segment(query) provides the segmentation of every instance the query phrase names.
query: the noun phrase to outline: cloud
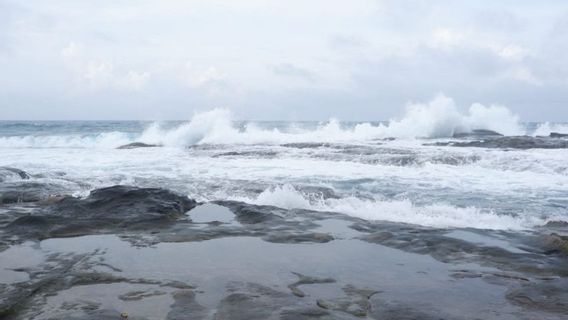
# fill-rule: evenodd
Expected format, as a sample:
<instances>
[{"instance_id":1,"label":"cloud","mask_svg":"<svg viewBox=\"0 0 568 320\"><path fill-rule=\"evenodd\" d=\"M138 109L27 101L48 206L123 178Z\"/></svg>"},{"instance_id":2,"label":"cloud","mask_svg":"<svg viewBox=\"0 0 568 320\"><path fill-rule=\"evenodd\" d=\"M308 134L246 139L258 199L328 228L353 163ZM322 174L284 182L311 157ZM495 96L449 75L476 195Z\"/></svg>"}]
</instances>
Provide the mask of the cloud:
<instances>
[{"instance_id":1,"label":"cloud","mask_svg":"<svg viewBox=\"0 0 568 320\"><path fill-rule=\"evenodd\" d=\"M271 67L272 72L277 75L287 77L298 78L309 81L314 81L314 75L308 70L294 65L290 63L280 63L282 64L275 65Z\"/></svg>"},{"instance_id":2,"label":"cloud","mask_svg":"<svg viewBox=\"0 0 568 320\"><path fill-rule=\"evenodd\" d=\"M104 0L95 3L59 0L49 2L33 0L23 2L0 0L0 94L0 102L14 106L14 117L25 117L37 101L59 113L45 113L55 118L72 114L78 117L92 117L93 103L101 102L99 118L120 116L145 117L156 117L155 105L159 104L163 113L158 116L171 119L191 109L225 106L240 110L240 117L289 118L290 113L312 119L333 116L362 119L386 119L399 112L407 100L425 100L440 90L467 104L476 101L505 104L527 119L548 117L568 120L568 39L568 13L562 1L465 1L355 0L348 3L337 0L300 1L254 0L237 1L173 0L158 1L140 0L135 7L127 2ZM550 114L536 111L546 107Z\"/></svg>"},{"instance_id":3,"label":"cloud","mask_svg":"<svg viewBox=\"0 0 568 320\"><path fill-rule=\"evenodd\" d=\"M150 73L146 71L129 70L122 70L125 68L116 68L114 63L108 60L102 59L95 59L87 57L82 47L75 42L71 42L61 50L60 53L67 67L75 74L78 85L86 85L86 89L93 90L116 89L130 91L140 91L147 85L150 80Z\"/></svg>"}]
</instances>

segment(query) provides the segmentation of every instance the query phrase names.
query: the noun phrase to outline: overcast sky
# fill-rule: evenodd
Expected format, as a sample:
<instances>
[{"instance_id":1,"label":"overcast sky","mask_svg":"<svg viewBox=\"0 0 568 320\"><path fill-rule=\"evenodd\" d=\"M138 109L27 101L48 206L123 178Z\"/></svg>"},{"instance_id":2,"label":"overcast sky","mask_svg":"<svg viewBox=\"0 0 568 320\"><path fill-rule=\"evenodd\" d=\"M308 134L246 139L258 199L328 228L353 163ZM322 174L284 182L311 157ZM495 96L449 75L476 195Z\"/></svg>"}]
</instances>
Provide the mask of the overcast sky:
<instances>
[{"instance_id":1,"label":"overcast sky","mask_svg":"<svg viewBox=\"0 0 568 320\"><path fill-rule=\"evenodd\" d=\"M485 1L317 0L208 0L204 1L146 0L131 1L121 0L80 1L0 0L0 119L189 119L194 112L219 107L229 108L240 119L324 120L333 117L348 120L384 120L400 114L407 103L428 101L441 92L452 98L464 110L474 103L505 105L525 120L568 121L568 1L518 0Z\"/></svg>"}]
</instances>

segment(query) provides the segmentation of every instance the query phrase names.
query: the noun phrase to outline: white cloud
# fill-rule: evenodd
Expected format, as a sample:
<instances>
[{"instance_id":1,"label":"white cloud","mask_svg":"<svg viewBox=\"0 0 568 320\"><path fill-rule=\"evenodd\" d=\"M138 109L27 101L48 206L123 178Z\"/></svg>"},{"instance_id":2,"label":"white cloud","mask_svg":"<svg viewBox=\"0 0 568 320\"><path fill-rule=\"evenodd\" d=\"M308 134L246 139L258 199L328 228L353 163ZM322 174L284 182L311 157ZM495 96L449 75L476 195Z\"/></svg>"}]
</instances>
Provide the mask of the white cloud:
<instances>
[{"instance_id":1,"label":"white cloud","mask_svg":"<svg viewBox=\"0 0 568 320\"><path fill-rule=\"evenodd\" d=\"M171 104L169 118L173 118L189 104L202 108L219 105L219 101L241 109L243 118L262 114L275 118L284 117L287 112L322 118L333 115L357 118L385 119L394 114L409 99L427 99L434 92L443 91L461 101L469 102L486 99L483 103L502 102L527 117L542 115L533 106L549 105L553 108L568 99L568 57L562 53L566 51L566 5L561 1L514 1L497 2L477 1L341 0L289 1L267 0L223 1L188 0L138 1L136 6L120 1L81 2L62 0L48 2L33 0L17 3L13 0L0 1L0 40L9 40L9 53L0 46L0 87L10 89L13 95L0 93L0 100L23 106L34 104L24 99L43 93L42 101L54 105L68 104L68 108L102 99L139 108L142 95L149 101L167 100ZM68 100L60 102L60 92L72 92ZM568 119L568 108L556 111ZM527 85L531 86L531 99L523 99L527 94ZM317 106L309 115L305 106ZM143 112L153 114L150 106ZM141 94L123 94L132 91Z\"/></svg>"},{"instance_id":2,"label":"white cloud","mask_svg":"<svg viewBox=\"0 0 568 320\"><path fill-rule=\"evenodd\" d=\"M437 28L432 31L432 40L430 44L434 47L442 47L440 48L451 47L457 45L464 39L464 35L461 33L456 31L449 28Z\"/></svg>"},{"instance_id":3,"label":"white cloud","mask_svg":"<svg viewBox=\"0 0 568 320\"><path fill-rule=\"evenodd\" d=\"M139 71L130 69L122 71L122 68L116 68L114 63L105 59L93 59L86 56L82 46L74 42L71 42L61 50L61 55L65 64L74 74L79 85L85 85L87 90L101 90L110 88L115 89L133 91L140 91L146 86L150 79L150 73L146 71Z\"/></svg>"}]
</instances>

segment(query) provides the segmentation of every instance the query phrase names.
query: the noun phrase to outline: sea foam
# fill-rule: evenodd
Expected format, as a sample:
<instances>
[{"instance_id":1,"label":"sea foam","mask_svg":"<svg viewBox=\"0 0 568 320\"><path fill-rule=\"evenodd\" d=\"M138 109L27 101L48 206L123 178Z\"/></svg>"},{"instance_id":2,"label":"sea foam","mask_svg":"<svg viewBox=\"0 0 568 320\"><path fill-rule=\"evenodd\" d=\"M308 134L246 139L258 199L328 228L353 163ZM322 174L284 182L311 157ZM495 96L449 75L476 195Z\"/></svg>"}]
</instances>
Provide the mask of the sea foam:
<instances>
[{"instance_id":1,"label":"sea foam","mask_svg":"<svg viewBox=\"0 0 568 320\"><path fill-rule=\"evenodd\" d=\"M427 104L409 104L404 115L401 119L392 119L386 124L360 123L350 127L343 126L340 121L333 119L319 125L314 129L301 129L296 126L292 125L285 129L263 129L253 123L248 123L241 129L235 127L231 117L231 112L226 109L217 109L197 114L190 121L172 129L165 129L158 123L152 124L138 139L143 142L171 146L186 146L203 143L222 144L272 144L300 142L342 142L365 141L391 137L407 139L418 138L440 138L451 137L456 133L463 133L470 132L475 129L484 129L496 131L506 135L520 135L526 133L519 121L519 117L505 107L493 105L488 107L478 104L473 104L465 114L460 112L453 100L443 95L439 95Z\"/></svg>"},{"instance_id":2,"label":"sea foam","mask_svg":"<svg viewBox=\"0 0 568 320\"><path fill-rule=\"evenodd\" d=\"M486 210L474 207L459 207L444 203L437 203L425 205L417 205L408 200L391 200L363 199L351 196L342 198L325 198L320 195L301 192L288 183L280 186L270 187L255 197L235 197L231 199L259 205L269 205L287 209L302 209L327 212L336 212L367 220L380 221L399 222L441 228L469 228L499 230L527 230L544 224L550 220L555 220L551 217L547 219L536 216L522 216L500 215L490 210Z\"/></svg>"}]
</instances>

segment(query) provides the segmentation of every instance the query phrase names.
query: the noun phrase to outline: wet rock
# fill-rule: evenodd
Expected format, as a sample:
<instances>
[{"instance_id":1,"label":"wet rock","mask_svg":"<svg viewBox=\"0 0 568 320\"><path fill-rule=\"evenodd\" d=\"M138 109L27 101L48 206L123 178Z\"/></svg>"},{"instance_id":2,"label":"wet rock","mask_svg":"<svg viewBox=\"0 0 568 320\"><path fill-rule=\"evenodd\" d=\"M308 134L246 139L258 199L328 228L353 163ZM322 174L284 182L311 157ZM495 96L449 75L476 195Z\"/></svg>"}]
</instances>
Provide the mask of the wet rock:
<instances>
[{"instance_id":1,"label":"wet rock","mask_svg":"<svg viewBox=\"0 0 568 320\"><path fill-rule=\"evenodd\" d=\"M378 291L366 289L360 289L348 284L343 289L346 295L345 297L341 298L328 300L324 299L318 299L317 304L320 308L348 313L357 317L366 317L371 307L369 300L374 294L378 293Z\"/></svg>"},{"instance_id":2,"label":"wet rock","mask_svg":"<svg viewBox=\"0 0 568 320\"><path fill-rule=\"evenodd\" d=\"M568 221L554 220L556 221L550 221L545 224L544 227L551 228L568 228Z\"/></svg>"},{"instance_id":3,"label":"wet rock","mask_svg":"<svg viewBox=\"0 0 568 320\"><path fill-rule=\"evenodd\" d=\"M240 284L235 283L233 288L229 288L232 293L223 298L218 307L214 319L219 320L260 320L269 319L273 316L278 315L283 307L293 304L291 300L292 296L287 294L262 285L252 283Z\"/></svg>"},{"instance_id":4,"label":"wet rock","mask_svg":"<svg viewBox=\"0 0 568 320\"><path fill-rule=\"evenodd\" d=\"M176 219L185 218L185 213L196 206L195 201L167 190L154 188L141 188L126 186L115 186L92 191L88 197L84 199L66 197L46 207L40 211L17 219L8 225L6 229L11 233L25 239L43 239L51 237L61 237L114 232L124 230L153 230L162 226L174 223Z\"/></svg>"},{"instance_id":5,"label":"wet rock","mask_svg":"<svg viewBox=\"0 0 568 320\"><path fill-rule=\"evenodd\" d=\"M214 203L224 206L228 208L235 213L237 221L242 224L258 224L270 222L272 223L277 222L282 222L286 220L278 213L284 213L285 210L270 206L257 206L235 201L217 201Z\"/></svg>"},{"instance_id":6,"label":"wet rock","mask_svg":"<svg viewBox=\"0 0 568 320\"><path fill-rule=\"evenodd\" d=\"M166 294L166 293L162 291L155 290L151 292L143 291L134 291L128 292L117 297L121 300L124 301L136 301L141 300L145 298L155 296L162 295Z\"/></svg>"},{"instance_id":7,"label":"wet rock","mask_svg":"<svg viewBox=\"0 0 568 320\"><path fill-rule=\"evenodd\" d=\"M133 143L132 143L124 145L117 147L117 149L131 149L144 148L157 147L161 147L161 145L153 144L148 144L140 142L135 142Z\"/></svg>"},{"instance_id":8,"label":"wet rock","mask_svg":"<svg viewBox=\"0 0 568 320\"><path fill-rule=\"evenodd\" d=\"M550 133L549 137L554 138L567 138L568 136L568 134L564 133L561 133L553 132L551 133Z\"/></svg>"},{"instance_id":9,"label":"wet rock","mask_svg":"<svg viewBox=\"0 0 568 320\"><path fill-rule=\"evenodd\" d=\"M549 235L545 235L541 238L544 250L546 254L560 254L568 257L568 236L563 236L553 233Z\"/></svg>"},{"instance_id":10,"label":"wet rock","mask_svg":"<svg viewBox=\"0 0 568 320\"><path fill-rule=\"evenodd\" d=\"M556 279L552 281L544 281L540 283L531 283L523 285L516 289L509 290L506 295L507 299L513 303L528 309L544 310L550 312L568 315L568 279L564 278L562 279Z\"/></svg>"},{"instance_id":11,"label":"wet rock","mask_svg":"<svg viewBox=\"0 0 568 320\"><path fill-rule=\"evenodd\" d=\"M18 182L5 182L0 185L0 204L23 203L35 202L49 200L51 197L68 194L70 191L66 188L60 185L50 183L46 183L25 180Z\"/></svg>"},{"instance_id":12,"label":"wet rock","mask_svg":"<svg viewBox=\"0 0 568 320\"><path fill-rule=\"evenodd\" d=\"M465 132L455 133L453 134L453 138L462 138L477 137L481 137L494 136L492 137L499 136L503 136L503 135L497 132L491 130L481 129L476 129L469 132Z\"/></svg>"},{"instance_id":13,"label":"wet rock","mask_svg":"<svg viewBox=\"0 0 568 320\"><path fill-rule=\"evenodd\" d=\"M173 293L174 302L171 306L171 310L167 314L166 320L180 320L193 319L197 320L202 319L207 319L209 315L208 310L197 302L195 298L195 292L188 290L176 291L178 292Z\"/></svg>"},{"instance_id":14,"label":"wet rock","mask_svg":"<svg viewBox=\"0 0 568 320\"><path fill-rule=\"evenodd\" d=\"M565 243L557 236L543 239L540 237L535 239L529 238L523 241L533 241L534 252L523 251L519 252L512 252L501 247L482 244L446 236L444 230L405 226L393 224L378 224L370 222L357 222L350 227L366 234L359 238L366 242L374 243L409 252L428 255L439 261L447 263L458 262L475 263L498 268L505 271L515 271L532 273L536 275L557 275L568 276L568 262L563 256L559 255L559 248ZM550 255L542 255L549 251Z\"/></svg>"},{"instance_id":15,"label":"wet rock","mask_svg":"<svg viewBox=\"0 0 568 320\"><path fill-rule=\"evenodd\" d=\"M293 272L293 274L297 276L299 279L295 282L289 285L288 287L292 292L295 296L301 297L305 296L304 292L299 289L299 286L304 285L317 284L332 283L336 283L335 279L329 278L320 278L308 276L299 273Z\"/></svg>"},{"instance_id":16,"label":"wet rock","mask_svg":"<svg viewBox=\"0 0 568 320\"><path fill-rule=\"evenodd\" d=\"M330 147L330 144L328 143L285 143L287 144L283 144L280 146L291 148L304 149L313 148Z\"/></svg>"},{"instance_id":17,"label":"wet rock","mask_svg":"<svg viewBox=\"0 0 568 320\"><path fill-rule=\"evenodd\" d=\"M428 310L430 311L423 310L419 307L398 302L386 301L376 296L371 299L371 306L370 315L373 319L388 320L435 320L456 319L460 319L453 316L449 317L439 310Z\"/></svg>"},{"instance_id":18,"label":"wet rock","mask_svg":"<svg viewBox=\"0 0 568 320\"><path fill-rule=\"evenodd\" d=\"M0 167L0 182L4 182L5 180L12 179L30 179L30 176L24 171L16 168L10 167Z\"/></svg>"},{"instance_id":19,"label":"wet rock","mask_svg":"<svg viewBox=\"0 0 568 320\"><path fill-rule=\"evenodd\" d=\"M483 140L468 141L466 142L459 141L439 142L432 144L424 144L426 145L443 146L466 147L497 148L506 149L533 149L537 148L542 149L563 149L568 148L568 140L562 139L542 137L518 136L505 136L496 138L488 137Z\"/></svg>"},{"instance_id":20,"label":"wet rock","mask_svg":"<svg viewBox=\"0 0 568 320\"><path fill-rule=\"evenodd\" d=\"M332 241L334 239L332 235L325 233L310 233L272 233L262 238L266 241L277 243L324 243Z\"/></svg>"},{"instance_id":21,"label":"wet rock","mask_svg":"<svg viewBox=\"0 0 568 320\"><path fill-rule=\"evenodd\" d=\"M265 158L272 158L277 157L278 153L274 151L263 151L254 150L250 151L233 151L221 153L212 156L215 157L220 157L233 156L244 157Z\"/></svg>"}]
</instances>

